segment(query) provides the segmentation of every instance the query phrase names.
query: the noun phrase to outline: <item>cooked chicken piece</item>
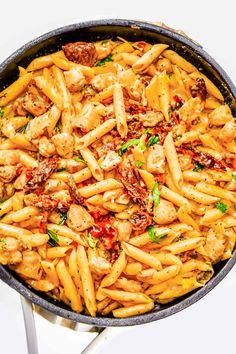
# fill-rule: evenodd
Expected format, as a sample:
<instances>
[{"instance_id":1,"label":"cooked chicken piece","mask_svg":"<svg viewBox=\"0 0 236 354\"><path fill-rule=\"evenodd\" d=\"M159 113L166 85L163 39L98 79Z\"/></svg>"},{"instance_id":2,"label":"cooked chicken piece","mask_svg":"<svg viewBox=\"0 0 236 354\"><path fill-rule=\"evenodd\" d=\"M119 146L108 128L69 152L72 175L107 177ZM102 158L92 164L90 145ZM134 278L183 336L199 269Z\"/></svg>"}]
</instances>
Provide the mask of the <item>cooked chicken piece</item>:
<instances>
[{"instance_id":1,"label":"cooked chicken piece","mask_svg":"<svg viewBox=\"0 0 236 354\"><path fill-rule=\"evenodd\" d=\"M236 136L236 122L235 118L232 118L231 120L227 122L221 130L219 136L219 138L222 142L227 143L231 142Z\"/></svg>"},{"instance_id":2,"label":"cooked chicken piece","mask_svg":"<svg viewBox=\"0 0 236 354\"><path fill-rule=\"evenodd\" d=\"M22 255L20 251L19 252L18 247L16 248L12 241L9 241L10 238L8 237L6 238L0 238L0 264L7 265L13 265L21 262L22 260ZM7 248L9 248L11 249L9 251ZM12 249L10 248L14 248L15 249Z\"/></svg>"},{"instance_id":3,"label":"cooked chicken piece","mask_svg":"<svg viewBox=\"0 0 236 354\"><path fill-rule=\"evenodd\" d=\"M59 133L61 134L57 134L52 137L52 142L54 143L57 153L61 156L67 158L71 158L73 155L74 144L74 140L73 136L67 133Z\"/></svg>"},{"instance_id":4,"label":"cooked chicken piece","mask_svg":"<svg viewBox=\"0 0 236 354\"><path fill-rule=\"evenodd\" d=\"M129 239L131 235L132 231L132 226L131 222L124 220L118 220L114 222L114 227L117 231L118 236L117 234L118 239L120 242L125 241L127 242Z\"/></svg>"},{"instance_id":5,"label":"cooked chicken piece","mask_svg":"<svg viewBox=\"0 0 236 354\"><path fill-rule=\"evenodd\" d=\"M165 157L164 153L163 146L156 144L148 148L147 163L147 171L153 173L164 173L165 171Z\"/></svg>"},{"instance_id":6,"label":"cooked chicken piece","mask_svg":"<svg viewBox=\"0 0 236 354\"><path fill-rule=\"evenodd\" d=\"M204 107L204 105L198 97L194 97L196 98L191 98L183 104L181 108L178 110L180 119L188 123L189 125L193 121L201 116L201 113Z\"/></svg>"},{"instance_id":7,"label":"cooked chicken piece","mask_svg":"<svg viewBox=\"0 0 236 354\"><path fill-rule=\"evenodd\" d=\"M159 122L163 121L164 117L162 113L160 112L147 111L146 113L139 113L139 118L141 122L142 122L144 127L152 127L156 126Z\"/></svg>"},{"instance_id":8,"label":"cooked chicken piece","mask_svg":"<svg viewBox=\"0 0 236 354\"><path fill-rule=\"evenodd\" d=\"M37 252L33 251L27 250L22 252L22 260L19 264L12 267L21 277L26 278L32 279L39 280L41 276L41 258L40 256Z\"/></svg>"},{"instance_id":9,"label":"cooked chicken piece","mask_svg":"<svg viewBox=\"0 0 236 354\"><path fill-rule=\"evenodd\" d=\"M109 171L115 168L122 160L120 156L114 151L109 151L106 155L105 159L102 161L101 165L100 165L103 170L108 171Z\"/></svg>"},{"instance_id":10,"label":"cooked chicken piece","mask_svg":"<svg viewBox=\"0 0 236 354\"><path fill-rule=\"evenodd\" d=\"M56 150L54 144L45 136L44 136L39 139L39 146L38 144L39 152L40 154L45 157L49 157L55 154L56 152Z\"/></svg>"},{"instance_id":11,"label":"cooked chicken piece","mask_svg":"<svg viewBox=\"0 0 236 354\"><path fill-rule=\"evenodd\" d=\"M86 163L81 162L77 161L74 159L69 159L67 160L66 161L66 169L68 172L72 174L77 172L84 168L85 166L86 168Z\"/></svg>"},{"instance_id":12,"label":"cooked chicken piece","mask_svg":"<svg viewBox=\"0 0 236 354\"><path fill-rule=\"evenodd\" d=\"M111 269L111 265L109 261L102 257L96 255L96 254L89 257L89 265L91 272L97 274L102 275L110 273Z\"/></svg>"},{"instance_id":13,"label":"cooked chicken piece","mask_svg":"<svg viewBox=\"0 0 236 354\"><path fill-rule=\"evenodd\" d=\"M69 188L67 184L64 182L60 180L54 179L48 179L45 184L44 188L44 192L47 194L49 194L57 191L64 190L68 189Z\"/></svg>"},{"instance_id":14,"label":"cooked chicken piece","mask_svg":"<svg viewBox=\"0 0 236 354\"><path fill-rule=\"evenodd\" d=\"M23 108L34 116L39 116L47 112L51 106L50 101L47 96L44 95L37 87L33 85L28 85L28 90L25 95L23 99Z\"/></svg>"},{"instance_id":15,"label":"cooked chicken piece","mask_svg":"<svg viewBox=\"0 0 236 354\"><path fill-rule=\"evenodd\" d=\"M91 130L95 129L100 123L100 117L96 109L93 104L89 103L87 104L85 104L79 116L75 118L74 125L75 127L79 128L85 133L89 132Z\"/></svg>"},{"instance_id":16,"label":"cooked chicken piece","mask_svg":"<svg viewBox=\"0 0 236 354\"><path fill-rule=\"evenodd\" d=\"M0 165L17 165L15 164L19 163L19 154L17 150L0 150Z\"/></svg>"},{"instance_id":17,"label":"cooked chicken piece","mask_svg":"<svg viewBox=\"0 0 236 354\"><path fill-rule=\"evenodd\" d=\"M15 178L16 174L16 167L14 166L0 166L0 181L4 183L8 183L12 181Z\"/></svg>"},{"instance_id":18,"label":"cooked chicken piece","mask_svg":"<svg viewBox=\"0 0 236 354\"><path fill-rule=\"evenodd\" d=\"M84 207L74 204L72 204L69 209L69 210L67 214L67 225L72 229L77 232L83 231L93 226L94 222L93 218L87 211Z\"/></svg>"},{"instance_id":19,"label":"cooked chicken piece","mask_svg":"<svg viewBox=\"0 0 236 354\"><path fill-rule=\"evenodd\" d=\"M68 88L70 92L74 93L80 91L86 84L86 79L84 75L79 69L75 67L67 71L64 71L64 73L66 85Z\"/></svg>"},{"instance_id":20,"label":"cooked chicken piece","mask_svg":"<svg viewBox=\"0 0 236 354\"><path fill-rule=\"evenodd\" d=\"M154 207L154 215L153 220L158 224L168 224L172 222L176 219L176 210L173 204L170 202L166 200L162 199L160 199L160 202L158 206Z\"/></svg>"},{"instance_id":21,"label":"cooked chicken piece","mask_svg":"<svg viewBox=\"0 0 236 354\"><path fill-rule=\"evenodd\" d=\"M230 109L228 105L220 105L222 106L218 107L212 111L209 115L209 120L212 125L214 125L218 126L223 125L228 122L232 119L232 115Z\"/></svg>"},{"instance_id":22,"label":"cooked chicken piece","mask_svg":"<svg viewBox=\"0 0 236 354\"><path fill-rule=\"evenodd\" d=\"M206 241L204 248L212 262L215 263L219 261L223 255L225 246L224 245L224 240L221 238L217 237L216 232L212 229L210 229L207 234Z\"/></svg>"},{"instance_id":23,"label":"cooked chicken piece","mask_svg":"<svg viewBox=\"0 0 236 354\"><path fill-rule=\"evenodd\" d=\"M95 90L100 91L101 91L107 87L113 85L116 81L117 80L115 75L111 73L103 73L105 74L100 74L95 76L91 81L92 86Z\"/></svg>"}]
</instances>

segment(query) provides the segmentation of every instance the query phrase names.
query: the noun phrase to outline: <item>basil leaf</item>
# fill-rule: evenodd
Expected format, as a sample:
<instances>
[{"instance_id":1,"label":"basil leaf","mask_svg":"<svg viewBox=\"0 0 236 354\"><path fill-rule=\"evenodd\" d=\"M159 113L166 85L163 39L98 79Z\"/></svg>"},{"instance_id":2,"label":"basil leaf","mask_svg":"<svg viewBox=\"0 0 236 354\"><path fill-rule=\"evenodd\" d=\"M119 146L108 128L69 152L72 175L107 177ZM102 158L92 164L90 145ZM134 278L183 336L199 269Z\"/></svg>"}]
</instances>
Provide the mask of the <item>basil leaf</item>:
<instances>
[{"instance_id":1,"label":"basil leaf","mask_svg":"<svg viewBox=\"0 0 236 354\"><path fill-rule=\"evenodd\" d=\"M153 242L158 243L159 243L161 239L165 238L168 234L164 234L156 235L155 230L153 225L149 225L151 226L148 226L148 233Z\"/></svg>"},{"instance_id":2,"label":"basil leaf","mask_svg":"<svg viewBox=\"0 0 236 354\"><path fill-rule=\"evenodd\" d=\"M86 163L80 156L76 156L75 158L74 156L74 160L77 162L80 162L86 164Z\"/></svg>"},{"instance_id":3,"label":"basil leaf","mask_svg":"<svg viewBox=\"0 0 236 354\"><path fill-rule=\"evenodd\" d=\"M134 145L136 145L140 144L140 139L131 139L129 140L121 146L121 147L118 151L118 155L121 156L128 150L128 148Z\"/></svg>"},{"instance_id":4,"label":"basil leaf","mask_svg":"<svg viewBox=\"0 0 236 354\"><path fill-rule=\"evenodd\" d=\"M46 231L47 233L50 238L48 241L48 245L49 244L54 247L57 246L58 246L59 239L58 238L57 233L56 235L55 231L47 229Z\"/></svg>"},{"instance_id":5,"label":"basil leaf","mask_svg":"<svg viewBox=\"0 0 236 354\"><path fill-rule=\"evenodd\" d=\"M158 206L160 202L160 194L161 194L159 190L158 191L158 186L159 186L158 182L155 182L152 190L152 194L154 203L154 207Z\"/></svg>"},{"instance_id":6,"label":"basil leaf","mask_svg":"<svg viewBox=\"0 0 236 354\"><path fill-rule=\"evenodd\" d=\"M215 207L223 213L226 213L228 208L227 204L223 203L225 202L219 201L216 203L215 202Z\"/></svg>"},{"instance_id":7,"label":"basil leaf","mask_svg":"<svg viewBox=\"0 0 236 354\"><path fill-rule=\"evenodd\" d=\"M108 62L112 62L113 61L112 56L111 54L105 58L100 60L100 61L97 62L95 66L102 66L106 64Z\"/></svg>"},{"instance_id":8,"label":"basil leaf","mask_svg":"<svg viewBox=\"0 0 236 354\"><path fill-rule=\"evenodd\" d=\"M60 216L60 220L58 224L58 225L62 225L66 222L67 218L67 214L65 211L63 214L62 212Z\"/></svg>"},{"instance_id":9,"label":"basil leaf","mask_svg":"<svg viewBox=\"0 0 236 354\"><path fill-rule=\"evenodd\" d=\"M198 172L204 169L206 167L198 162L195 162L195 166L193 170L194 172Z\"/></svg>"},{"instance_id":10,"label":"basil leaf","mask_svg":"<svg viewBox=\"0 0 236 354\"><path fill-rule=\"evenodd\" d=\"M140 161L137 160L136 162L135 160L135 164L137 168L141 168L143 166L144 162Z\"/></svg>"},{"instance_id":11,"label":"basil leaf","mask_svg":"<svg viewBox=\"0 0 236 354\"><path fill-rule=\"evenodd\" d=\"M147 147L149 147L155 144L159 143L160 140L158 136L151 136L148 141L147 143Z\"/></svg>"},{"instance_id":12,"label":"basil leaf","mask_svg":"<svg viewBox=\"0 0 236 354\"><path fill-rule=\"evenodd\" d=\"M95 238L89 233L88 232L87 239L89 247L93 249L95 248L98 241L99 240Z\"/></svg>"}]
</instances>

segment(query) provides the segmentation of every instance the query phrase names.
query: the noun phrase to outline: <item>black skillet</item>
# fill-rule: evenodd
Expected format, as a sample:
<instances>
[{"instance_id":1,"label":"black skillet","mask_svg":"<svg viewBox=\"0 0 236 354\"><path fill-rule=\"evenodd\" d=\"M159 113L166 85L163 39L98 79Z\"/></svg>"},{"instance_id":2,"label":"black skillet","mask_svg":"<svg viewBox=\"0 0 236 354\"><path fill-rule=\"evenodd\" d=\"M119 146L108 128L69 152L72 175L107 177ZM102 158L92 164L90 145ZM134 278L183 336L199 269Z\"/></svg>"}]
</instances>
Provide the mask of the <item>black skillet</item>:
<instances>
[{"instance_id":1,"label":"black skillet","mask_svg":"<svg viewBox=\"0 0 236 354\"><path fill-rule=\"evenodd\" d=\"M14 81L17 77L18 71L17 66L27 66L33 58L59 50L61 46L69 42L78 41L96 41L119 36L132 41L144 40L151 43L167 43L172 48L197 67L213 81L222 93L226 101L230 106L235 117L236 115L236 89L229 77L221 67L204 51L202 47L190 39L169 29L156 25L143 22L117 19L119 20L101 20L85 22L62 27L33 40L19 49L3 62L0 66L0 90ZM84 314L78 314L74 312L66 305L30 288L13 272L4 266L0 266L0 278L6 283L22 295L33 303L59 316L78 322L94 325L98 327L125 326L142 324L161 319L174 314L182 310L191 305L200 299L215 287L226 275L236 263L236 253L232 258L226 261L218 263L215 267L215 273L212 279L202 288L196 290L166 305L156 305L154 310L150 313L123 319L117 319L110 317L103 317L99 316L94 318Z\"/></svg>"}]
</instances>

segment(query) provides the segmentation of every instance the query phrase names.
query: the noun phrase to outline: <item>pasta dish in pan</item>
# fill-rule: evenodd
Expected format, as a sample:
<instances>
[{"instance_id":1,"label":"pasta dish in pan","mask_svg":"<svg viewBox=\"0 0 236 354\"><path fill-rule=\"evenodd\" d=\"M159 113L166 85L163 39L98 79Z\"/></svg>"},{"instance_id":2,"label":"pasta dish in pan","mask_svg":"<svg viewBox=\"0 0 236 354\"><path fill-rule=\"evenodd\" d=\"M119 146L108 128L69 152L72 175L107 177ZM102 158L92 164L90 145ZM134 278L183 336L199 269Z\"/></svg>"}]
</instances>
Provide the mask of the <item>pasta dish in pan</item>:
<instances>
[{"instance_id":1,"label":"pasta dish in pan","mask_svg":"<svg viewBox=\"0 0 236 354\"><path fill-rule=\"evenodd\" d=\"M236 158L236 121L218 88L197 68L164 43L150 44L144 41L130 42L118 36L117 40L108 40L92 43L83 42L67 43L60 51L36 58L25 68L19 66L19 78L0 93L0 127L1 131L0 150L0 263L15 271L29 286L69 305L73 311L105 316L111 314L119 319L152 311L156 303L164 304L203 286L213 276L215 263L232 257L236 239Z\"/></svg>"}]
</instances>

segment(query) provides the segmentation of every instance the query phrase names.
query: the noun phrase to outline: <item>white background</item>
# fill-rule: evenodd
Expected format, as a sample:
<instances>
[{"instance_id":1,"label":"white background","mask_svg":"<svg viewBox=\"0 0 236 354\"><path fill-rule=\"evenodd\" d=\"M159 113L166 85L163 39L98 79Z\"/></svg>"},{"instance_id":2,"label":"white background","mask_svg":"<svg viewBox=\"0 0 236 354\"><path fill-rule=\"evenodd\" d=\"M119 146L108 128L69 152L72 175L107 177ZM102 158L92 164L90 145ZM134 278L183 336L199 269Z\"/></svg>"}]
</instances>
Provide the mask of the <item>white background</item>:
<instances>
[{"instance_id":1,"label":"white background","mask_svg":"<svg viewBox=\"0 0 236 354\"><path fill-rule=\"evenodd\" d=\"M111 0L83 1L77 0L55 1L45 0L33 1L21 0L17 1L5 0L1 5L0 34L0 62L26 42L46 32L64 25L92 19L111 18L142 19L153 21L161 21L174 28L182 29L193 38L203 45L204 49L211 54L226 71L235 83L236 79L235 18L235 0L217 1L201 0L195 1L187 0L151 1ZM212 353L216 354L227 353L235 353L235 330L236 266L225 279L209 294L196 304L178 314L166 319L153 323L141 326L117 330L111 338L108 337L105 344L94 352L105 354L132 353L141 354L146 352L171 354L176 353L187 354ZM4 284L0 282L0 352L6 354L27 354L25 342L23 321L18 294ZM89 339L85 333L81 334L49 323L43 319L37 316L37 326L40 354L79 354L85 346Z\"/></svg>"}]
</instances>

